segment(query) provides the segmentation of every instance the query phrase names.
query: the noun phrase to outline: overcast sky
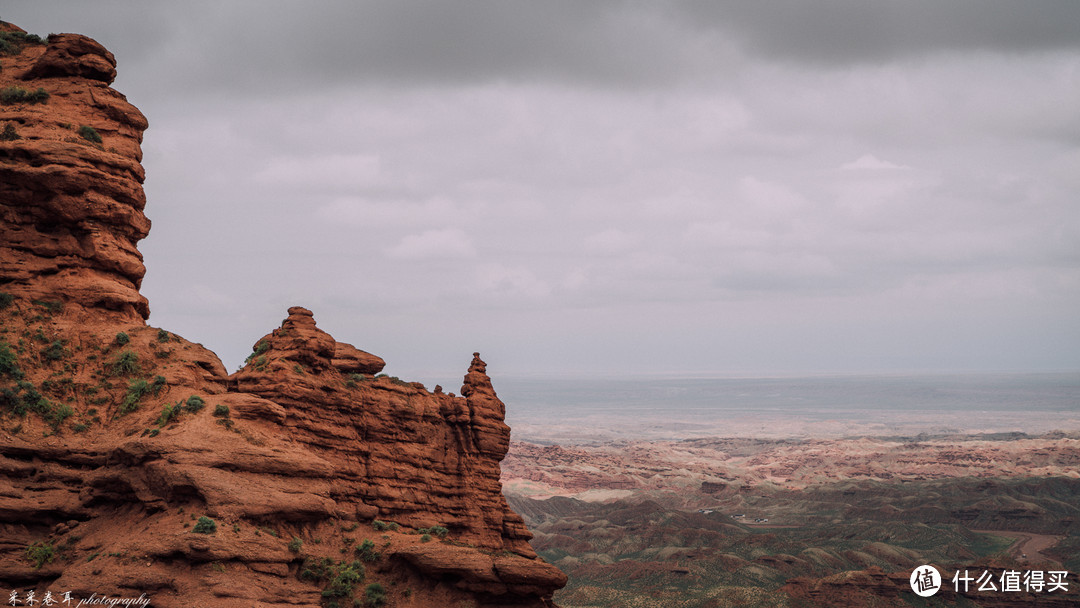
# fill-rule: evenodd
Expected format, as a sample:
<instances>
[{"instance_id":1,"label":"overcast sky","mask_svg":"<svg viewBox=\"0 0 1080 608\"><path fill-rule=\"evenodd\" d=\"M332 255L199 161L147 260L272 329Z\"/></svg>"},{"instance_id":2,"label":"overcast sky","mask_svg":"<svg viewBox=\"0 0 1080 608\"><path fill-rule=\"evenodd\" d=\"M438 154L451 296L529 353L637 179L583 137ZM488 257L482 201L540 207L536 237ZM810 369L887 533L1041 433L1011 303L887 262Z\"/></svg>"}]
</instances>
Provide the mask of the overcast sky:
<instances>
[{"instance_id":1,"label":"overcast sky","mask_svg":"<svg viewBox=\"0 0 1080 608\"><path fill-rule=\"evenodd\" d=\"M117 88L149 117L144 143L150 236L142 243L152 323L209 346L234 370L258 338L278 325L289 305L305 305L334 337L387 358L390 374L453 387L478 349L495 375L705 373L725 374L1079 369L1080 350L1080 2L935 1L639 2L601 1L379 2L35 2L5 2L0 17L34 33L79 32L97 39L118 56Z\"/></svg>"}]
</instances>

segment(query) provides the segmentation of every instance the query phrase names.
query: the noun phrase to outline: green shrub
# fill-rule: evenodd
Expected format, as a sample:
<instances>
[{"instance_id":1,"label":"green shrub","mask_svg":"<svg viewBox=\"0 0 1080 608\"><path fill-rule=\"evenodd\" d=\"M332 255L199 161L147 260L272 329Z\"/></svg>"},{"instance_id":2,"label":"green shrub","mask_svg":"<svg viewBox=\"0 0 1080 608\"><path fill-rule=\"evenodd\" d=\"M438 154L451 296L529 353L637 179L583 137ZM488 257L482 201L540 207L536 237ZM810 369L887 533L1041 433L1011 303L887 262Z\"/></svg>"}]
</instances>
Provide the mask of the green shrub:
<instances>
[{"instance_id":1,"label":"green shrub","mask_svg":"<svg viewBox=\"0 0 1080 608\"><path fill-rule=\"evenodd\" d=\"M31 92L16 86L11 86L0 90L0 104L4 105L27 104L45 103L49 98L49 94L43 88L39 88L35 91Z\"/></svg>"},{"instance_id":2,"label":"green shrub","mask_svg":"<svg viewBox=\"0 0 1080 608\"><path fill-rule=\"evenodd\" d=\"M378 520L374 520L372 524L375 530L378 531L392 530L395 531L399 528L398 524L394 522L385 522Z\"/></svg>"},{"instance_id":3,"label":"green shrub","mask_svg":"<svg viewBox=\"0 0 1080 608\"><path fill-rule=\"evenodd\" d=\"M195 413L201 410L205 405L204 400L200 397L196 395L191 395L186 401L184 407L190 412Z\"/></svg>"},{"instance_id":4,"label":"green shrub","mask_svg":"<svg viewBox=\"0 0 1080 608\"><path fill-rule=\"evenodd\" d=\"M60 404L56 405L50 404L50 408L46 413L42 413L43 418L47 421L54 430L58 429L61 423L75 413L72 407L66 404Z\"/></svg>"},{"instance_id":5,"label":"green shrub","mask_svg":"<svg viewBox=\"0 0 1080 608\"><path fill-rule=\"evenodd\" d=\"M252 360L266 352L270 346L269 342L265 340L260 340L255 346L252 353L246 358L244 364L246 365L252 361Z\"/></svg>"},{"instance_id":6,"label":"green shrub","mask_svg":"<svg viewBox=\"0 0 1080 608\"><path fill-rule=\"evenodd\" d=\"M302 539L298 537L294 536L287 546L290 551L294 553L299 553L302 547L303 543Z\"/></svg>"},{"instance_id":7,"label":"green shrub","mask_svg":"<svg viewBox=\"0 0 1080 608\"><path fill-rule=\"evenodd\" d=\"M322 593L322 596L327 598L336 597L350 597L356 585L363 582L366 574L363 564L358 561L354 561L350 563L341 562L335 567L333 575L330 579L329 583Z\"/></svg>"},{"instance_id":8,"label":"green shrub","mask_svg":"<svg viewBox=\"0 0 1080 608\"><path fill-rule=\"evenodd\" d=\"M45 41L40 36L19 31L6 31L0 33L0 55L14 55L19 53L25 45L44 45Z\"/></svg>"},{"instance_id":9,"label":"green shrub","mask_svg":"<svg viewBox=\"0 0 1080 608\"><path fill-rule=\"evenodd\" d=\"M124 414L132 412L138 409L139 403L150 391L149 383L142 379L137 379L130 382L126 393L121 404L120 413Z\"/></svg>"},{"instance_id":10,"label":"green shrub","mask_svg":"<svg viewBox=\"0 0 1080 608\"><path fill-rule=\"evenodd\" d=\"M165 377L160 375L156 375L150 388L154 395L159 394L162 389L166 387L167 381Z\"/></svg>"},{"instance_id":11,"label":"green shrub","mask_svg":"<svg viewBox=\"0 0 1080 608\"><path fill-rule=\"evenodd\" d=\"M48 347L40 351L41 356L48 360L53 361L58 360L70 354L70 351L64 347L65 341L56 338Z\"/></svg>"},{"instance_id":12,"label":"green shrub","mask_svg":"<svg viewBox=\"0 0 1080 608\"><path fill-rule=\"evenodd\" d=\"M329 578L333 573L333 562L330 558L326 557L319 559L309 557L305 559L299 571L298 576L301 580L312 581L316 581Z\"/></svg>"},{"instance_id":13,"label":"green shrub","mask_svg":"<svg viewBox=\"0 0 1080 608\"><path fill-rule=\"evenodd\" d=\"M84 139L93 143L100 144L104 141L96 129L91 126L85 125L81 125L78 130L78 135Z\"/></svg>"},{"instance_id":14,"label":"green shrub","mask_svg":"<svg viewBox=\"0 0 1080 608\"><path fill-rule=\"evenodd\" d=\"M89 429L89 425L84 423L76 423L70 427L72 431L76 433L80 433L84 432Z\"/></svg>"},{"instance_id":15,"label":"green shrub","mask_svg":"<svg viewBox=\"0 0 1080 608\"><path fill-rule=\"evenodd\" d=\"M21 139L21 136L17 133L15 129L14 124L9 122L5 126L2 132L0 132L0 141L13 141Z\"/></svg>"},{"instance_id":16,"label":"green shrub","mask_svg":"<svg viewBox=\"0 0 1080 608\"><path fill-rule=\"evenodd\" d=\"M200 516L192 530L193 533L210 534L215 534L217 526L215 521L208 517L204 516Z\"/></svg>"},{"instance_id":17,"label":"green shrub","mask_svg":"<svg viewBox=\"0 0 1080 608\"><path fill-rule=\"evenodd\" d=\"M39 569L44 565L50 563L55 559L56 553L54 546L52 544L43 541L27 546L25 553L26 558L34 563L34 568Z\"/></svg>"},{"instance_id":18,"label":"green shrub","mask_svg":"<svg viewBox=\"0 0 1080 608\"><path fill-rule=\"evenodd\" d=\"M381 554L375 550L375 546L374 542L368 539L364 539L354 550L356 557L365 562L373 562L377 561L381 558Z\"/></svg>"},{"instance_id":19,"label":"green shrub","mask_svg":"<svg viewBox=\"0 0 1080 608\"><path fill-rule=\"evenodd\" d=\"M25 375L18 366L17 357L10 349L8 344L4 341L0 341L0 375L5 375L15 380L21 380Z\"/></svg>"},{"instance_id":20,"label":"green shrub","mask_svg":"<svg viewBox=\"0 0 1080 608\"><path fill-rule=\"evenodd\" d=\"M42 307L50 314L54 314L62 311L64 306L63 301L54 301L32 300L32 304Z\"/></svg>"},{"instance_id":21,"label":"green shrub","mask_svg":"<svg viewBox=\"0 0 1080 608\"><path fill-rule=\"evenodd\" d=\"M124 332L118 332L115 337L115 344L122 346L128 344L130 340L129 336Z\"/></svg>"},{"instance_id":22,"label":"green shrub","mask_svg":"<svg viewBox=\"0 0 1080 608\"><path fill-rule=\"evenodd\" d=\"M445 539L448 534L448 529L444 527L440 526L434 526L427 528L422 528L417 530L417 533L424 534L432 534L439 537L441 539Z\"/></svg>"},{"instance_id":23,"label":"green shrub","mask_svg":"<svg viewBox=\"0 0 1080 608\"><path fill-rule=\"evenodd\" d=\"M422 542L427 543L425 542L430 542L432 540L432 536L429 534L427 534L426 533L421 535L420 540Z\"/></svg>"},{"instance_id":24,"label":"green shrub","mask_svg":"<svg viewBox=\"0 0 1080 608\"><path fill-rule=\"evenodd\" d=\"M218 417L228 417L230 413L228 406L221 404L217 404L214 409L213 416Z\"/></svg>"},{"instance_id":25,"label":"green shrub","mask_svg":"<svg viewBox=\"0 0 1080 608\"><path fill-rule=\"evenodd\" d=\"M138 355L134 352L130 350L124 350L116 355L111 365L111 369L112 375L121 376L130 376L139 373L141 369L138 360Z\"/></svg>"},{"instance_id":26,"label":"green shrub","mask_svg":"<svg viewBox=\"0 0 1080 608\"><path fill-rule=\"evenodd\" d=\"M160 415L156 422L159 427L163 427L171 421L178 417L181 411L182 402L178 402L172 405L167 404L164 406Z\"/></svg>"},{"instance_id":27,"label":"green shrub","mask_svg":"<svg viewBox=\"0 0 1080 608\"><path fill-rule=\"evenodd\" d=\"M167 342L170 338L170 333L163 329L159 329L157 335L157 340L160 342Z\"/></svg>"},{"instance_id":28,"label":"green shrub","mask_svg":"<svg viewBox=\"0 0 1080 608\"><path fill-rule=\"evenodd\" d=\"M14 296L12 294L5 292L0 292L0 310L5 309L12 304L14 300Z\"/></svg>"},{"instance_id":29,"label":"green shrub","mask_svg":"<svg viewBox=\"0 0 1080 608\"><path fill-rule=\"evenodd\" d=\"M383 586L379 583L371 583L366 588L364 594L364 605L369 607L376 608L383 606L387 602L386 592Z\"/></svg>"}]
</instances>

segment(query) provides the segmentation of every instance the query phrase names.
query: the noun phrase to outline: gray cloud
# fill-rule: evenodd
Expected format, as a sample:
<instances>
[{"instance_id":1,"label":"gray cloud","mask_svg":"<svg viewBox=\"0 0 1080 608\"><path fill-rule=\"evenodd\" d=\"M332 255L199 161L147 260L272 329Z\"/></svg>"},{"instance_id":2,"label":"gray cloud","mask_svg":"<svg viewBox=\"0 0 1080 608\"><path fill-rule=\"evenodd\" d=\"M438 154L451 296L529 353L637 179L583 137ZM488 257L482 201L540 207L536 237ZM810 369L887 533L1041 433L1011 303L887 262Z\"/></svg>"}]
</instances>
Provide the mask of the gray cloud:
<instances>
[{"instance_id":1,"label":"gray cloud","mask_svg":"<svg viewBox=\"0 0 1080 608\"><path fill-rule=\"evenodd\" d=\"M849 0L757 2L715 2L697 0L678 4L674 12L683 18L688 27L714 28L719 35L734 36L749 52L794 62L867 63L946 52L988 51L1002 53L1055 51L1080 48L1080 4L1066 0L1056 0L1034 3L1020 3L1007 0L969 0L946 2L919 0L899 3L879 4Z\"/></svg>"},{"instance_id":2,"label":"gray cloud","mask_svg":"<svg viewBox=\"0 0 1080 608\"><path fill-rule=\"evenodd\" d=\"M1064 368L1080 366L1080 211L1074 196L1080 184L1079 52L1071 4L907 4L873 9L850 3L608 3L229 2L76 4L43 2L6 7L3 16L34 32L79 31L97 37L119 56L118 85L152 122L144 143L152 234L143 244L153 322L209 345L234 366L291 305L304 304L336 336L387 358L396 374L451 386L476 348L502 371L568 373L714 370L821 371L910 368Z\"/></svg>"}]
</instances>

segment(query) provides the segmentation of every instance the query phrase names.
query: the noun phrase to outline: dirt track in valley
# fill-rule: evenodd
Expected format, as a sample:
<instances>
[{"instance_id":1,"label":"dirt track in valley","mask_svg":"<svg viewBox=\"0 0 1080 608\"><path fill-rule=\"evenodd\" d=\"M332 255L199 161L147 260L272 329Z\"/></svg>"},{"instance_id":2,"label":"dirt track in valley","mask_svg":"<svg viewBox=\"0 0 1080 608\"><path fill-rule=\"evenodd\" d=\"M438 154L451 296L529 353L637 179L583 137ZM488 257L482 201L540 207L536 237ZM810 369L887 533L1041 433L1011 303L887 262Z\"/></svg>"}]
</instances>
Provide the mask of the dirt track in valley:
<instances>
[{"instance_id":1,"label":"dirt track in valley","mask_svg":"<svg viewBox=\"0 0 1080 608\"><path fill-rule=\"evenodd\" d=\"M1025 532L993 530L971 530L976 532L1017 539L1009 549L1009 554L1017 560L1037 563L1046 561L1060 566L1060 562L1043 552L1054 546L1065 537L1059 536L1038 534Z\"/></svg>"}]
</instances>

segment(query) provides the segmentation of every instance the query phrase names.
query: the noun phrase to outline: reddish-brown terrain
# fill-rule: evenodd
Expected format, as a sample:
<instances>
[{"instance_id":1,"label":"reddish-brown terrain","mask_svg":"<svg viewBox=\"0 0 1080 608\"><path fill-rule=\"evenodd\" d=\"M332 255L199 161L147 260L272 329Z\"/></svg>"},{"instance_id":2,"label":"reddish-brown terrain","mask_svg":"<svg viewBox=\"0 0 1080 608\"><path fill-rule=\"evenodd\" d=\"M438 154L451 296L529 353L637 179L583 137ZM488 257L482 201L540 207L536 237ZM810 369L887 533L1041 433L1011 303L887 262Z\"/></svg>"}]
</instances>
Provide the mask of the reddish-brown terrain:
<instances>
[{"instance_id":1,"label":"reddish-brown terrain","mask_svg":"<svg viewBox=\"0 0 1080 608\"><path fill-rule=\"evenodd\" d=\"M569 608L670 606L677 608L744 606L904 606L949 605L993 607L1033 605L1068 606L1080 603L1080 472L1080 436L1058 432L1040 436L1018 434L829 440L722 438L558 446L514 442L503 466L504 486L512 504L535 533L534 548L570 575L570 583L554 597ZM963 568L974 574L1056 570L1070 572L1068 590L1033 592L952 591L951 576ZM907 580L914 568L923 564L937 564L947 580L946 588L929 604L912 593Z\"/></svg>"},{"instance_id":2,"label":"reddish-brown terrain","mask_svg":"<svg viewBox=\"0 0 1080 608\"><path fill-rule=\"evenodd\" d=\"M51 35L47 42L29 38L13 26L1 23L0 86L5 96L0 114L0 359L0 587L25 601L27 595L149 597L153 606L255 607L340 605L449 606L546 606L567 577L532 552L529 531L501 494L500 464L509 446L510 430L483 361L474 353L458 396L380 374L384 361L318 330L311 310L290 308L281 326L257 341L246 365L231 377L215 354L163 329L146 326L150 304L138 291L145 269L135 244L148 234L140 146L147 119L110 86L116 70L113 55L91 39L73 34Z\"/></svg>"},{"instance_id":3,"label":"reddish-brown terrain","mask_svg":"<svg viewBox=\"0 0 1080 608\"><path fill-rule=\"evenodd\" d=\"M962 436L923 438L874 438L803 440L767 440L734 438L625 442L588 446L545 446L515 441L502 467L504 484L513 493L531 497L582 496L586 498L612 498L639 490L662 490L679 492L702 487L706 496L732 487L765 485L798 490L816 484L854 480L910 482L966 477L981 478L1043 477L1063 476L1080 480L1080 437L1058 433L1039 437L1004 437Z\"/></svg>"}]
</instances>

